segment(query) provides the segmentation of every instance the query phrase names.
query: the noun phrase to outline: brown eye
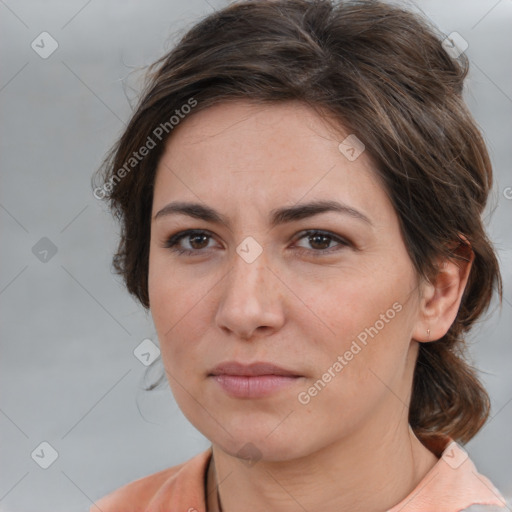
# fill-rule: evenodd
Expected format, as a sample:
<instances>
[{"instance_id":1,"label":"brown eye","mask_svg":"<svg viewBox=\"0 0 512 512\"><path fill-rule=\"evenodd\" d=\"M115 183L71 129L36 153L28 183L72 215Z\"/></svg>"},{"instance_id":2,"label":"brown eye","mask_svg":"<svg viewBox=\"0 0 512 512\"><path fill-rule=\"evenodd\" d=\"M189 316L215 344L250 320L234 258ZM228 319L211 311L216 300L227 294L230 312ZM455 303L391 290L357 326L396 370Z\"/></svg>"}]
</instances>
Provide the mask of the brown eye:
<instances>
[{"instance_id":1,"label":"brown eye","mask_svg":"<svg viewBox=\"0 0 512 512\"><path fill-rule=\"evenodd\" d=\"M349 242L338 236L331 233L316 230L312 230L303 233L299 240L307 239L307 243L313 249L307 249L299 246L299 249L315 256L320 256L333 253L351 245ZM335 243L334 247L330 244Z\"/></svg>"},{"instance_id":2,"label":"brown eye","mask_svg":"<svg viewBox=\"0 0 512 512\"><path fill-rule=\"evenodd\" d=\"M332 241L332 238L328 236L321 234L312 234L314 235L309 235L309 243L311 244L314 249L324 250L328 248Z\"/></svg>"},{"instance_id":3,"label":"brown eye","mask_svg":"<svg viewBox=\"0 0 512 512\"><path fill-rule=\"evenodd\" d=\"M212 237L208 232L199 230L186 230L178 233L170 237L165 243L164 247L168 248L180 254L188 254L204 252L204 250L208 248L208 242ZM183 248L181 244L182 241L188 242L189 248L187 247Z\"/></svg>"},{"instance_id":4,"label":"brown eye","mask_svg":"<svg viewBox=\"0 0 512 512\"><path fill-rule=\"evenodd\" d=\"M207 243L209 238L208 235L202 234L193 234L188 236L189 242L193 249L201 249L206 247L204 247L205 239Z\"/></svg>"}]
</instances>

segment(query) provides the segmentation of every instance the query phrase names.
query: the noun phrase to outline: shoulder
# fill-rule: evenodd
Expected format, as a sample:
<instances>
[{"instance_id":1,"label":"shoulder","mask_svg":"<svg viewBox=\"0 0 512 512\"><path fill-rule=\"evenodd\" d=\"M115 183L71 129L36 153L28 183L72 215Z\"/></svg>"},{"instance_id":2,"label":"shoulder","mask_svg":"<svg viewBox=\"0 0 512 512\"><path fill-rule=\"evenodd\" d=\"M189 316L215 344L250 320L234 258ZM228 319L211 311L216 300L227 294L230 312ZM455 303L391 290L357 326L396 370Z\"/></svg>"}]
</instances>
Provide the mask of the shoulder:
<instances>
[{"instance_id":1,"label":"shoulder","mask_svg":"<svg viewBox=\"0 0 512 512\"><path fill-rule=\"evenodd\" d=\"M461 512L504 512L504 508L506 505L502 507L494 505L480 505L476 504L478 505L472 505L468 508L463 509Z\"/></svg>"},{"instance_id":2,"label":"shoulder","mask_svg":"<svg viewBox=\"0 0 512 512\"><path fill-rule=\"evenodd\" d=\"M397 505L387 512L420 512L424 510L435 510L441 512L491 512L508 510L504 499L498 490L488 478L478 472L476 467L465 450L450 439L442 452L438 462L409 495Z\"/></svg>"},{"instance_id":3,"label":"shoulder","mask_svg":"<svg viewBox=\"0 0 512 512\"><path fill-rule=\"evenodd\" d=\"M182 465L178 465L131 482L103 497L91 507L90 512L96 512L98 509L104 512L112 512L120 510L140 511L145 509L153 497L165 483L172 480L174 476L178 473Z\"/></svg>"},{"instance_id":4,"label":"shoulder","mask_svg":"<svg viewBox=\"0 0 512 512\"><path fill-rule=\"evenodd\" d=\"M193 506L192 501L199 499L204 499L204 477L211 455L211 448L185 462L131 482L103 497L91 506L90 512L95 512L99 509L103 512L143 512L147 510L159 510L158 503L163 502L169 504L171 499L176 507L181 506L181 502L188 505L185 510ZM198 507L201 503L195 502Z\"/></svg>"}]
</instances>

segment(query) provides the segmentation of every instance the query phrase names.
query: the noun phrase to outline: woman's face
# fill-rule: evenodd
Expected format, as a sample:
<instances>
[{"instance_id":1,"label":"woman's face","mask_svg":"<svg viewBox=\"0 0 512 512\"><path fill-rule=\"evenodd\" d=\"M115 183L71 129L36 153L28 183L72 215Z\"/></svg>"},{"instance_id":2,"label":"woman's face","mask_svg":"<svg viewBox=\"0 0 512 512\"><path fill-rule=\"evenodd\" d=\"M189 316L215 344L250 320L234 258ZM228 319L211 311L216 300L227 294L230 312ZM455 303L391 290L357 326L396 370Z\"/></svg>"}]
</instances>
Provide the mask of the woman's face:
<instances>
[{"instance_id":1,"label":"woman's face","mask_svg":"<svg viewBox=\"0 0 512 512\"><path fill-rule=\"evenodd\" d=\"M180 409L197 429L229 454L247 450L269 460L284 460L305 456L341 440L360 435L379 440L385 426L392 428L406 417L417 344L411 341L419 321L419 297L417 277L401 236L397 216L376 175L368 155L348 142L338 148L348 134L338 135L311 108L295 102L264 106L241 101L217 106L195 113L176 128L158 165L153 201L149 266L149 298L168 379ZM261 362L280 367L283 371L263 366L215 368L230 361L244 365ZM338 210L306 207L316 202L339 204ZM198 206L181 213L168 206L192 202ZM186 230L198 230L176 241Z\"/></svg>"}]
</instances>

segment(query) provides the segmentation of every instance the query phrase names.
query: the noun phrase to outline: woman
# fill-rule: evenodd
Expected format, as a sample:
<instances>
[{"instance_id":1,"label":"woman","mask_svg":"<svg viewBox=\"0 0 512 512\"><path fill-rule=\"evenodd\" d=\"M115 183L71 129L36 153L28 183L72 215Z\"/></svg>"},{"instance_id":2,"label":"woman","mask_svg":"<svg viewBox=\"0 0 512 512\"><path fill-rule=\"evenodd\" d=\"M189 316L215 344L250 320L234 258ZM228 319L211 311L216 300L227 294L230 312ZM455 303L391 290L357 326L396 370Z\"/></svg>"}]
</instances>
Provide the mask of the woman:
<instances>
[{"instance_id":1,"label":"woman","mask_svg":"<svg viewBox=\"0 0 512 512\"><path fill-rule=\"evenodd\" d=\"M496 256L480 221L492 183L491 165L483 140L461 97L468 61L447 54L433 28L408 11L377 1L342 2L295 0L238 2L206 18L187 33L174 50L154 64L147 87L129 125L105 163L102 184L94 193L106 197L122 225L121 241L114 263L131 293L152 313L168 381L182 413L213 443L210 449L185 463L128 484L95 504L102 511L157 511L416 511L505 510L505 501L493 484L479 473L459 443L466 443L481 429L489 413L489 397L463 356L465 334L488 306L495 287L501 295L501 280Z\"/></svg>"}]
</instances>

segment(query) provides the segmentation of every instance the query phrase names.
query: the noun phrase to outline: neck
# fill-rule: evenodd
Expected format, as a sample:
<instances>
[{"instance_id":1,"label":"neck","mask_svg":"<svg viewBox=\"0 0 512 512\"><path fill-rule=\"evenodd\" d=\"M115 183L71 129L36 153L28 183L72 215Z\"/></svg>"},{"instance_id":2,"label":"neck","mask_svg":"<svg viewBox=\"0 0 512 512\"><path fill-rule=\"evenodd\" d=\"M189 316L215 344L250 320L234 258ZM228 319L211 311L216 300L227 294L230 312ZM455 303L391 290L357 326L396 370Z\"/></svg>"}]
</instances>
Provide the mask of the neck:
<instances>
[{"instance_id":1,"label":"neck","mask_svg":"<svg viewBox=\"0 0 512 512\"><path fill-rule=\"evenodd\" d=\"M346 511L357 512L377 512L391 508L411 493L425 475L437 462L435 455L422 445L406 424L399 428L386 428L386 433L381 432L359 432L354 436L325 447L321 450L302 458L278 462L261 460L249 468L238 459L223 451L216 445L212 446L213 454L207 477L207 512L234 512L239 510L289 512L299 509L316 510L321 506L324 512ZM369 444L370 439L378 440Z\"/></svg>"}]
</instances>

